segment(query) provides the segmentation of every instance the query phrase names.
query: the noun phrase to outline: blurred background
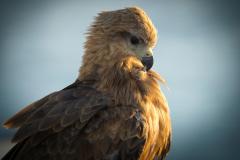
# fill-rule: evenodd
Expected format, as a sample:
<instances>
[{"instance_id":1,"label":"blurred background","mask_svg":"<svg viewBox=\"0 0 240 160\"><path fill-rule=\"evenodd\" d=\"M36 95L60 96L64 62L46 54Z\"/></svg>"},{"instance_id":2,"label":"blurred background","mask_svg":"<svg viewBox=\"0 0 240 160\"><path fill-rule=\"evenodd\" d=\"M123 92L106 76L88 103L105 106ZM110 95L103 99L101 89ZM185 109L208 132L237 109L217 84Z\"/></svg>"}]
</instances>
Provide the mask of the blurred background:
<instances>
[{"instance_id":1,"label":"blurred background","mask_svg":"<svg viewBox=\"0 0 240 160\"><path fill-rule=\"evenodd\" d=\"M77 1L67 0L63 1L43 0L20 0L0 0L0 123L28 104L50 93L61 89L70 84L76 79L83 54L83 44L85 40L85 33L98 12L105 10L113 10L131 6L139 6L147 12L158 29L159 37L158 43L155 49L155 60L154 69L164 76L168 83L169 90L163 86L164 91L168 99L171 111L173 130L173 138L172 147L167 159L172 160L187 160L191 159L198 160L211 160L240 159L239 149L240 145L240 93L239 89L240 73L240 5L239 1L203 0L178 0L118 1ZM0 158L4 155L11 146L10 139L15 131L5 129L0 127Z\"/></svg>"}]
</instances>

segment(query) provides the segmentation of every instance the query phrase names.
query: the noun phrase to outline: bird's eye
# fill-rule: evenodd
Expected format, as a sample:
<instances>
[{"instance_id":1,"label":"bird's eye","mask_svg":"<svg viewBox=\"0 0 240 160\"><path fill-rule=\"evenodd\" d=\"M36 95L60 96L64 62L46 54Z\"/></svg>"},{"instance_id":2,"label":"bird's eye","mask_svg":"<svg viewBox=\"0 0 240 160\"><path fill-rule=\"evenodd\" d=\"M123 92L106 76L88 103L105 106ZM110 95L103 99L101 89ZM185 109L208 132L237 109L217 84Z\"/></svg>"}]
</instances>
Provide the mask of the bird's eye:
<instances>
[{"instance_id":1,"label":"bird's eye","mask_svg":"<svg viewBox=\"0 0 240 160\"><path fill-rule=\"evenodd\" d=\"M139 40L136 36L132 36L130 40L133 45L135 45L139 44Z\"/></svg>"}]
</instances>

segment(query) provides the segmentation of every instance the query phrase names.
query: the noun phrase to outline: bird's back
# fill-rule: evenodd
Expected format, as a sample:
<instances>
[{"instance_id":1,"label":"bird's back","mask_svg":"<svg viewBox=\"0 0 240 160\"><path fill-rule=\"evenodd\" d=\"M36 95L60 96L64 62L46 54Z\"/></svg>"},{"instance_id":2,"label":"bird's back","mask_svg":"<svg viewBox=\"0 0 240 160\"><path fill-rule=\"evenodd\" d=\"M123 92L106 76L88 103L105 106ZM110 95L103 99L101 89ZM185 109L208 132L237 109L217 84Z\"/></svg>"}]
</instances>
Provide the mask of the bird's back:
<instances>
[{"instance_id":1,"label":"bird's back","mask_svg":"<svg viewBox=\"0 0 240 160\"><path fill-rule=\"evenodd\" d=\"M19 128L13 139L13 141L17 143L5 156L2 160L18 160L22 159L27 160L38 160L43 159L50 160L55 159L59 160L64 159L72 160L117 159L137 159L144 143L144 139L142 136L142 128L143 123L139 109L134 106L121 106L123 105L113 106L111 97L98 91L87 83L83 83L78 81L61 91L52 94L28 106L6 122L5 126L9 128Z\"/></svg>"}]
</instances>

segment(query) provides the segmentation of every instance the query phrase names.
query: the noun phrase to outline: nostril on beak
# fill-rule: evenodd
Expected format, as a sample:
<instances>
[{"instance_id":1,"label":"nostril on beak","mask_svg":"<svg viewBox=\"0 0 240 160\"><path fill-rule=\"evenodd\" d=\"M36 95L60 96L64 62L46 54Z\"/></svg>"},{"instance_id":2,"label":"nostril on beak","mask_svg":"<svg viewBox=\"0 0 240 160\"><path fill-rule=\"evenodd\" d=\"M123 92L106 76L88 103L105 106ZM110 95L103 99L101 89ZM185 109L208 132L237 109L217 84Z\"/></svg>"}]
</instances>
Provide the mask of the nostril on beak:
<instances>
[{"instance_id":1,"label":"nostril on beak","mask_svg":"<svg viewBox=\"0 0 240 160\"><path fill-rule=\"evenodd\" d=\"M146 53L146 56L151 56L151 54L150 53Z\"/></svg>"},{"instance_id":2,"label":"nostril on beak","mask_svg":"<svg viewBox=\"0 0 240 160\"><path fill-rule=\"evenodd\" d=\"M146 51L145 56L149 57L153 55L152 52L151 48L150 48Z\"/></svg>"}]
</instances>

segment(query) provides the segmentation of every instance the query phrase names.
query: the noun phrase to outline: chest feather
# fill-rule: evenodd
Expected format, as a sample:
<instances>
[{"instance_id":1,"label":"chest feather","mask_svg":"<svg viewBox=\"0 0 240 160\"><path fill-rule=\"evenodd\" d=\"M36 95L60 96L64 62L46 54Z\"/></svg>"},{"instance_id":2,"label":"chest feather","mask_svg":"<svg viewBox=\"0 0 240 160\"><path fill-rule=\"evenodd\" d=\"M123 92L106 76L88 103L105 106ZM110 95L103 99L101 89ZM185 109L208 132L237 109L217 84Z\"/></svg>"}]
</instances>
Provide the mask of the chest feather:
<instances>
[{"instance_id":1,"label":"chest feather","mask_svg":"<svg viewBox=\"0 0 240 160\"><path fill-rule=\"evenodd\" d=\"M166 146L170 131L170 120L168 111L163 109L161 106L156 106L150 102L149 102L142 106L143 110L143 117L145 121L144 128L144 132L146 140L141 154L139 159L142 160L147 160L145 159L151 160L155 157L160 155L162 151Z\"/></svg>"}]
</instances>

